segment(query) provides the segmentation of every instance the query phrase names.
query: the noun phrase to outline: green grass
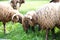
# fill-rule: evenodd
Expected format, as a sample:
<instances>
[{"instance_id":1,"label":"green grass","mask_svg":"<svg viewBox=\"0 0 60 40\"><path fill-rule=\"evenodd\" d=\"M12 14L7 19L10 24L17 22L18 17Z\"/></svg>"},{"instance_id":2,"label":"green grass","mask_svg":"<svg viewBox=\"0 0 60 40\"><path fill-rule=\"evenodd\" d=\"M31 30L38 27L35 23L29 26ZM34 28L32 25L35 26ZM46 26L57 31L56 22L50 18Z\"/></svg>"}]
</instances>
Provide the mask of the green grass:
<instances>
[{"instance_id":1,"label":"green grass","mask_svg":"<svg viewBox=\"0 0 60 40\"><path fill-rule=\"evenodd\" d=\"M12 24L14 23L10 22L6 24L6 35L4 35L3 30L3 26L1 22L0 25L0 38L3 39L18 40L45 40L45 30L41 30L40 32L36 31L36 33L30 32L27 34L25 33L23 29L22 24L16 23ZM27 1L23 4L22 5L20 8L19 12L23 14L26 14L26 12L31 10L35 10L41 6L47 3L50 3L47 1ZM59 33L60 35L59 31L60 30L56 28L55 32L56 30L56 40L60 40L60 38L58 37L60 37ZM52 40L52 35L50 31L49 34L49 40Z\"/></svg>"},{"instance_id":2,"label":"green grass","mask_svg":"<svg viewBox=\"0 0 60 40\"><path fill-rule=\"evenodd\" d=\"M49 2L47 1L27 1L23 4L22 5L20 8L20 12L24 14L26 14L27 11L35 10L41 6Z\"/></svg>"}]
</instances>

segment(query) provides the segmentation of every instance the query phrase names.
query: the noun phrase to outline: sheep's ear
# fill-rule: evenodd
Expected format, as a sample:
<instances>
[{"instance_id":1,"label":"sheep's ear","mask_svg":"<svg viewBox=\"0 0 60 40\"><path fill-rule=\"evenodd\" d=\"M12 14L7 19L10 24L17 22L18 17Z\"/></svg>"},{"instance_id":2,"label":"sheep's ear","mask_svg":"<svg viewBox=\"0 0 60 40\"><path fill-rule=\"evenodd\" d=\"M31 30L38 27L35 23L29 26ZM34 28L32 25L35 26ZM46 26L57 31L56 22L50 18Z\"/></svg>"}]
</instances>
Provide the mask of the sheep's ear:
<instances>
[{"instance_id":1,"label":"sheep's ear","mask_svg":"<svg viewBox=\"0 0 60 40\"><path fill-rule=\"evenodd\" d=\"M12 2L14 1L10 0L10 3L14 3Z\"/></svg>"},{"instance_id":2,"label":"sheep's ear","mask_svg":"<svg viewBox=\"0 0 60 40\"><path fill-rule=\"evenodd\" d=\"M21 3L24 3L26 1L22 0L21 1Z\"/></svg>"}]
</instances>

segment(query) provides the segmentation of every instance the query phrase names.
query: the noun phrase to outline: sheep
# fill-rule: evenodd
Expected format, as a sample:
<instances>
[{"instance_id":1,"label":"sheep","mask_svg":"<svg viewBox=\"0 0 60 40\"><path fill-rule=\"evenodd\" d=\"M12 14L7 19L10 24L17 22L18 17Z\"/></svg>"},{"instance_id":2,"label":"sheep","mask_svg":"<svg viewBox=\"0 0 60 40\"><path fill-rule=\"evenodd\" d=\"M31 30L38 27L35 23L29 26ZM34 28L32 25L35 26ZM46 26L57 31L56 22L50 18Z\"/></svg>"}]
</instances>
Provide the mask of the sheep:
<instances>
[{"instance_id":1,"label":"sheep","mask_svg":"<svg viewBox=\"0 0 60 40\"><path fill-rule=\"evenodd\" d=\"M60 27L60 3L51 3L47 4L34 11L30 11L25 14L27 15L24 15L23 19L22 17L22 23L23 29L27 32L30 26L34 27L34 26L38 24L40 28L41 29L46 30L46 40L48 40L48 36L49 30L51 30L53 35L52 34L54 40L55 38L55 34L54 36L55 32L54 34L54 29L57 25L58 28L60 28L59 25Z\"/></svg>"},{"instance_id":2,"label":"sheep","mask_svg":"<svg viewBox=\"0 0 60 40\"><path fill-rule=\"evenodd\" d=\"M59 0L51 0L50 3L53 2L59 2Z\"/></svg>"},{"instance_id":3,"label":"sheep","mask_svg":"<svg viewBox=\"0 0 60 40\"><path fill-rule=\"evenodd\" d=\"M15 10L11 7L12 6L7 4L1 3L0 4L0 21L3 22L4 30L4 35L6 33L5 30L6 32L5 28L5 24L10 21L17 22L18 22L22 23L22 19L23 15L22 14L17 11L19 10Z\"/></svg>"},{"instance_id":4,"label":"sheep","mask_svg":"<svg viewBox=\"0 0 60 40\"><path fill-rule=\"evenodd\" d=\"M15 9L20 9L18 8L22 5L21 4L25 2L24 0L11 0L10 3L14 10Z\"/></svg>"}]
</instances>

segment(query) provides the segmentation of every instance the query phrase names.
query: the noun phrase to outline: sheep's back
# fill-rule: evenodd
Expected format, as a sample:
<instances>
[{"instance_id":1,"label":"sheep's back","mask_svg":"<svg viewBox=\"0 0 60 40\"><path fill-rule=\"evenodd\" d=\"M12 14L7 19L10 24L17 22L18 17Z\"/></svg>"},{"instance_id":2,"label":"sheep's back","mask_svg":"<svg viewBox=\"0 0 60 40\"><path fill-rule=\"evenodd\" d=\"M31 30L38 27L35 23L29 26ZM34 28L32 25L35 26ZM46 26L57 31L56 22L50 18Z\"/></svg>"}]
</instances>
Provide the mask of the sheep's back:
<instances>
[{"instance_id":1,"label":"sheep's back","mask_svg":"<svg viewBox=\"0 0 60 40\"><path fill-rule=\"evenodd\" d=\"M0 21L5 21L3 22L8 21L11 19L11 15L13 12L12 13L13 8L9 6L11 5L9 5L5 4L5 5L1 3L0 4Z\"/></svg>"},{"instance_id":2,"label":"sheep's back","mask_svg":"<svg viewBox=\"0 0 60 40\"><path fill-rule=\"evenodd\" d=\"M55 3L48 4L37 10L36 12L38 13L36 14L38 18L38 22L42 26L43 29L45 27L45 28L53 28L57 22L59 18L59 16L60 14L58 13L59 5L56 5ZM54 4L54 5L53 5Z\"/></svg>"}]
</instances>

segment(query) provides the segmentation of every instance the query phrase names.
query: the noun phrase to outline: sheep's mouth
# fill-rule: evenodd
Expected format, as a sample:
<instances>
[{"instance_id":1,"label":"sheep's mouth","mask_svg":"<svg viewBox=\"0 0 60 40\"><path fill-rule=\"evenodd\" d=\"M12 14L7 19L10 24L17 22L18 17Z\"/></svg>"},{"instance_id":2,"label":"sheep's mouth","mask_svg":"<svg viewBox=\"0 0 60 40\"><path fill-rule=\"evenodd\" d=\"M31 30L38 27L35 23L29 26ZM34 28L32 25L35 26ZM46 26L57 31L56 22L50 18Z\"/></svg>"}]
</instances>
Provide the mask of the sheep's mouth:
<instances>
[{"instance_id":1,"label":"sheep's mouth","mask_svg":"<svg viewBox=\"0 0 60 40\"><path fill-rule=\"evenodd\" d=\"M31 25L26 25L26 28L28 29L25 30L27 34L29 32L30 26Z\"/></svg>"},{"instance_id":2,"label":"sheep's mouth","mask_svg":"<svg viewBox=\"0 0 60 40\"><path fill-rule=\"evenodd\" d=\"M18 8L14 7L12 8L16 9Z\"/></svg>"},{"instance_id":3,"label":"sheep's mouth","mask_svg":"<svg viewBox=\"0 0 60 40\"><path fill-rule=\"evenodd\" d=\"M25 21L24 25L25 23L25 31L27 34L30 26L28 22L29 21Z\"/></svg>"}]
</instances>

